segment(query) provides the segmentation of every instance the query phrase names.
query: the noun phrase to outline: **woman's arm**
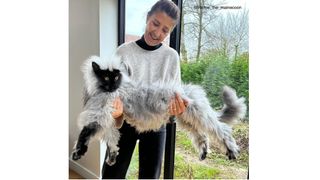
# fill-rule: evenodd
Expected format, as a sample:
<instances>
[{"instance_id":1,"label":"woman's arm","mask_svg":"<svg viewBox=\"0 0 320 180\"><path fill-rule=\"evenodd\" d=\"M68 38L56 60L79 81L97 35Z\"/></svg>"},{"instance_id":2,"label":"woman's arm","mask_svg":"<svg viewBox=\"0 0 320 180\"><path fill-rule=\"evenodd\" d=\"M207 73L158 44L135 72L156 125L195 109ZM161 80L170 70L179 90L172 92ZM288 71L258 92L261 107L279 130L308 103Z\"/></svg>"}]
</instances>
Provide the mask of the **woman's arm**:
<instances>
[{"instance_id":1,"label":"woman's arm","mask_svg":"<svg viewBox=\"0 0 320 180\"><path fill-rule=\"evenodd\" d=\"M180 94L176 93L175 92L175 97L171 99L171 101L169 107L169 111L170 115L179 115L183 113L188 105L188 101L185 100L181 98ZM179 84L181 84L181 76L180 65L180 61L178 53L175 53L175 56L176 70L174 74L174 77L172 77L173 80Z\"/></svg>"}]
</instances>

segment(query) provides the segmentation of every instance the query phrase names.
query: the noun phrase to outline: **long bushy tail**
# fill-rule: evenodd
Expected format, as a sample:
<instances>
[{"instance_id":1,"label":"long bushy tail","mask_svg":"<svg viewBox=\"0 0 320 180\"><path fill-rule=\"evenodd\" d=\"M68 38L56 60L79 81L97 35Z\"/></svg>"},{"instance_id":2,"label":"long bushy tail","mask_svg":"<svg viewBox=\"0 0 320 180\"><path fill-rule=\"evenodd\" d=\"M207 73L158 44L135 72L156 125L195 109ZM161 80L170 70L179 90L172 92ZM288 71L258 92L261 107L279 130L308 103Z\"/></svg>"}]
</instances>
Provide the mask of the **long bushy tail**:
<instances>
[{"instance_id":1,"label":"long bushy tail","mask_svg":"<svg viewBox=\"0 0 320 180\"><path fill-rule=\"evenodd\" d=\"M239 98L237 96L235 90L227 86L224 86L223 89L223 96L224 106L220 112L220 117L219 115L220 121L221 121L228 124L233 124L239 119L241 119L245 117L246 111L247 108L245 104L245 100L243 97Z\"/></svg>"}]
</instances>

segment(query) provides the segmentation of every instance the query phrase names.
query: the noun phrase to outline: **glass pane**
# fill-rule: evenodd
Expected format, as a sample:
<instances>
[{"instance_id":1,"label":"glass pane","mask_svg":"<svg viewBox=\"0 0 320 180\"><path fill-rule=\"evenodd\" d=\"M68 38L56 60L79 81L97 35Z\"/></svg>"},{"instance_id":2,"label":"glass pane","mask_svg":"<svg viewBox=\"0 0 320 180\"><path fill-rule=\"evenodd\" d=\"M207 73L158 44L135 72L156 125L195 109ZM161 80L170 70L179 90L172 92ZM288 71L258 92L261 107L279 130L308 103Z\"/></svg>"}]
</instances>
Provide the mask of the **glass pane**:
<instances>
[{"instance_id":1,"label":"glass pane","mask_svg":"<svg viewBox=\"0 0 320 180\"><path fill-rule=\"evenodd\" d=\"M148 12L151 8L154 3L158 1L156 0L145 0L141 1L133 0L126 0L126 11L125 24L126 22L125 29L125 42L136 41L134 40L140 39L144 32L146 25L146 17Z\"/></svg>"},{"instance_id":2,"label":"glass pane","mask_svg":"<svg viewBox=\"0 0 320 180\"><path fill-rule=\"evenodd\" d=\"M248 38L248 11L245 0L183 0L182 9L181 44L180 49L182 82L187 83L197 84L203 87L206 92L212 108L219 110L224 106L221 97L222 88L225 84L235 89L238 96L245 97L247 108L249 104L248 82L249 78L248 73L249 53ZM175 167L174 178L203 179L247 179L249 153L248 152L248 137L249 119L248 112L245 119L233 127L233 136L240 148L240 155L236 161L229 161L225 151L218 148L213 139L209 140L210 149L212 152L207 154L206 160L199 161L200 154L196 149L185 130L177 128Z\"/></svg>"},{"instance_id":3,"label":"glass pane","mask_svg":"<svg viewBox=\"0 0 320 180\"><path fill-rule=\"evenodd\" d=\"M199 59L200 56L212 51L219 51L229 57L235 56L248 51L248 10L246 6L246 0L183 0L183 7L182 29L181 40L181 49L184 60L193 61Z\"/></svg>"}]
</instances>

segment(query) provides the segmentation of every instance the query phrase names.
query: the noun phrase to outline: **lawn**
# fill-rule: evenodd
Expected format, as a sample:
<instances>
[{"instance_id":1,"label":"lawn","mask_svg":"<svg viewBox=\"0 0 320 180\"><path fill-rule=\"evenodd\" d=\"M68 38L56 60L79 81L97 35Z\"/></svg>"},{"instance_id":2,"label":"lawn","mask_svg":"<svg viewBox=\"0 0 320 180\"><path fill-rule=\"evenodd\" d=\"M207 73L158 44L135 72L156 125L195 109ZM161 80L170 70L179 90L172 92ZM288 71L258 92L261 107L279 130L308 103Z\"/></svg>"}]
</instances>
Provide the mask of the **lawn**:
<instances>
[{"instance_id":1,"label":"lawn","mask_svg":"<svg viewBox=\"0 0 320 180\"><path fill-rule=\"evenodd\" d=\"M223 154L217 149L211 146L211 152L203 162L198 159L198 154L192 144L190 139L186 133L178 128L177 131L176 140L175 161L174 178L179 179L242 179L246 178L247 174L249 154L248 149L249 143L248 139L249 135L249 127L248 123L242 122L233 127L234 136L241 150L240 156L235 160L231 161ZM127 175L127 179L134 179L138 178L138 144L135 149ZM163 169L162 173L160 178L163 178Z\"/></svg>"}]
</instances>

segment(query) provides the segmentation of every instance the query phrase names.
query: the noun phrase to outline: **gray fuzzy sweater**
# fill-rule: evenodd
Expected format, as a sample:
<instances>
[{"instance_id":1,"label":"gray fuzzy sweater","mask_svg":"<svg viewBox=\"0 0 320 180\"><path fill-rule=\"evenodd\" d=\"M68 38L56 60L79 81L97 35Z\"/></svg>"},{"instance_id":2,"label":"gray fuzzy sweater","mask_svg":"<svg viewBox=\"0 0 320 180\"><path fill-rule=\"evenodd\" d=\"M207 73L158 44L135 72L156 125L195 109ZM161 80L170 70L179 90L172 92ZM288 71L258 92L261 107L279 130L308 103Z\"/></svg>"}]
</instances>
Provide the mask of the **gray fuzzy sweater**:
<instances>
[{"instance_id":1,"label":"gray fuzzy sweater","mask_svg":"<svg viewBox=\"0 0 320 180\"><path fill-rule=\"evenodd\" d=\"M121 45L117 50L116 54L119 56L122 62L122 67L130 78L137 83L150 84L154 82L167 83L169 82L174 83L181 83L180 64L179 56L177 52L172 48L164 44L156 50L146 50L137 45L136 42L130 42Z\"/></svg>"}]
</instances>

